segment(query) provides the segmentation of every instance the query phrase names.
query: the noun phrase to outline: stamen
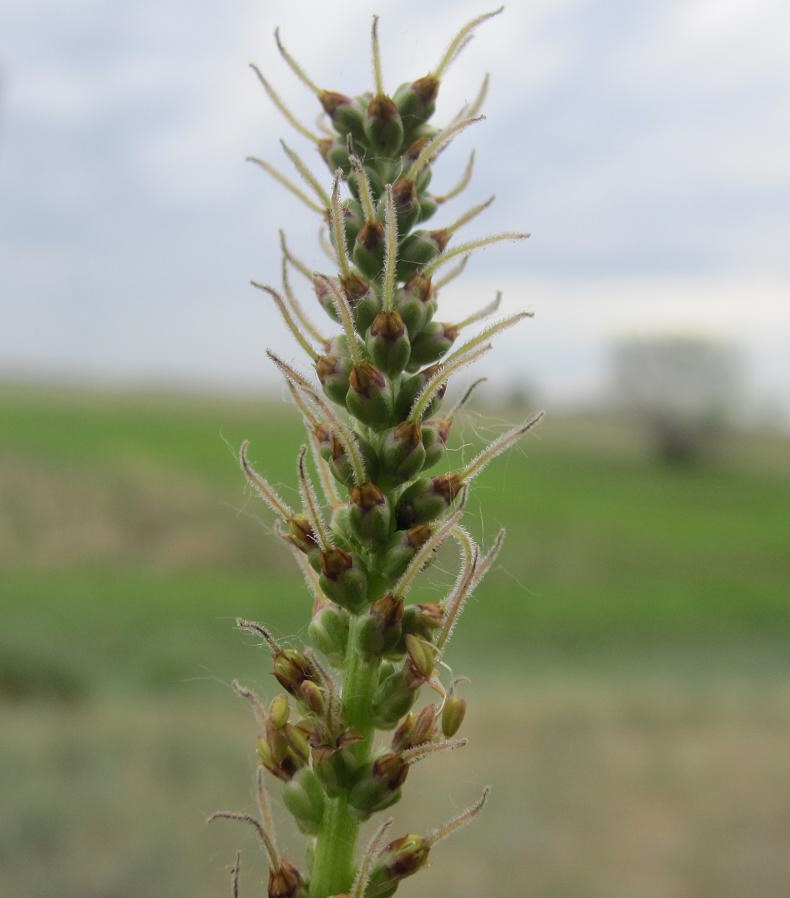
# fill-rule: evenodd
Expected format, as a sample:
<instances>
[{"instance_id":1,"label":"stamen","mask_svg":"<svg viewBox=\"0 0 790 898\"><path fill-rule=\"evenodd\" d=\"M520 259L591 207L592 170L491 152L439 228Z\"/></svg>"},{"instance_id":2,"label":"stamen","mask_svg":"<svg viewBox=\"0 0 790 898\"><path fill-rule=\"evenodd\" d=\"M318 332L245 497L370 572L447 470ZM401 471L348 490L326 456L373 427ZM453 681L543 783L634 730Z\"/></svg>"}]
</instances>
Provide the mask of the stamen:
<instances>
[{"instance_id":1,"label":"stamen","mask_svg":"<svg viewBox=\"0 0 790 898\"><path fill-rule=\"evenodd\" d=\"M256 492L266 503L274 513L280 516L284 521L288 521L294 516L294 512L290 507L261 475L259 475L248 461L247 452L249 444L249 440L244 440L240 446L239 455L239 461L245 476Z\"/></svg>"},{"instance_id":2,"label":"stamen","mask_svg":"<svg viewBox=\"0 0 790 898\"><path fill-rule=\"evenodd\" d=\"M430 277L434 271L451 259L470 252L475 249L484 247L494 243L506 240L519 240L526 239L532 235L528 233L514 232L505 232L465 243L444 252L423 268L421 273L426 277Z\"/></svg>"},{"instance_id":3,"label":"stamen","mask_svg":"<svg viewBox=\"0 0 790 898\"><path fill-rule=\"evenodd\" d=\"M488 464L518 441L521 437L539 423L545 415L542 411L531 419L507 432L496 439L459 473L460 478L467 482L481 472Z\"/></svg>"},{"instance_id":4,"label":"stamen","mask_svg":"<svg viewBox=\"0 0 790 898\"><path fill-rule=\"evenodd\" d=\"M426 840L431 847L459 830L472 821L483 808L488 798L490 791L490 787L486 787L478 801L473 804L459 815L449 821L429 835Z\"/></svg>"},{"instance_id":5,"label":"stamen","mask_svg":"<svg viewBox=\"0 0 790 898\"><path fill-rule=\"evenodd\" d=\"M298 187L276 168L264 160L253 156L247 156L246 161L252 162L258 165L276 180L290 191L306 205L312 210L323 216L326 210L318 205L311 199Z\"/></svg>"},{"instance_id":6,"label":"stamen","mask_svg":"<svg viewBox=\"0 0 790 898\"><path fill-rule=\"evenodd\" d=\"M378 27L379 15L373 15L371 34L372 54L372 60L376 95L380 97L385 95L383 83L380 50L378 34Z\"/></svg>"},{"instance_id":7,"label":"stamen","mask_svg":"<svg viewBox=\"0 0 790 898\"><path fill-rule=\"evenodd\" d=\"M392 190L392 185L388 184L386 188L385 215L385 243L386 251L383 277L382 306L384 311L389 312L392 308L397 260L398 242L397 221Z\"/></svg>"},{"instance_id":8,"label":"stamen","mask_svg":"<svg viewBox=\"0 0 790 898\"><path fill-rule=\"evenodd\" d=\"M254 63L250 63L250 66L257 76L267 93L272 102L291 125L301 134L308 139L317 144L320 142L320 138L298 121L294 115L263 75L259 68Z\"/></svg>"},{"instance_id":9,"label":"stamen","mask_svg":"<svg viewBox=\"0 0 790 898\"><path fill-rule=\"evenodd\" d=\"M287 326L299 344L314 361L318 358L318 354L301 332L294 321L281 295L271 287L252 280L250 282L252 286L268 293L274 300Z\"/></svg>"},{"instance_id":10,"label":"stamen","mask_svg":"<svg viewBox=\"0 0 790 898\"><path fill-rule=\"evenodd\" d=\"M502 12L505 6L502 6L491 12L480 15L463 26L450 44L436 69L434 70L433 75L437 80L440 80L444 72L450 64L463 49L470 38L473 31L478 25Z\"/></svg>"},{"instance_id":11,"label":"stamen","mask_svg":"<svg viewBox=\"0 0 790 898\"><path fill-rule=\"evenodd\" d=\"M323 205L324 210L329 208L330 198L319 182L299 155L281 139L280 141L282 148L293 164L302 178L313 190Z\"/></svg>"},{"instance_id":12,"label":"stamen","mask_svg":"<svg viewBox=\"0 0 790 898\"><path fill-rule=\"evenodd\" d=\"M409 415L409 419L415 423L421 421L430 403L441 387L454 373L478 360L492 347L489 343L471 353L464 349L445 360L428 380L416 398Z\"/></svg>"},{"instance_id":13,"label":"stamen","mask_svg":"<svg viewBox=\"0 0 790 898\"><path fill-rule=\"evenodd\" d=\"M473 149L469 156L469 160L460 179L456 185L445 193L440 196L434 196L433 201L441 206L441 204L453 199L465 190L469 186L475 166L475 152Z\"/></svg>"},{"instance_id":14,"label":"stamen","mask_svg":"<svg viewBox=\"0 0 790 898\"><path fill-rule=\"evenodd\" d=\"M279 33L279 27L275 29L274 34L278 49L283 58L297 77L317 96L321 95L322 91L308 76L303 69L295 60L283 45Z\"/></svg>"},{"instance_id":15,"label":"stamen","mask_svg":"<svg viewBox=\"0 0 790 898\"><path fill-rule=\"evenodd\" d=\"M312 482L306 471L305 462L306 448L303 444L300 448L298 458L298 467L299 489L306 515L322 549L326 551L331 545L332 541L326 527Z\"/></svg>"},{"instance_id":16,"label":"stamen","mask_svg":"<svg viewBox=\"0 0 790 898\"><path fill-rule=\"evenodd\" d=\"M377 829L371 838L365 850L350 892L348 898L364 898L369 882L373 864L379 852L379 848L386 832L393 823L393 818L389 818Z\"/></svg>"},{"instance_id":17,"label":"stamen","mask_svg":"<svg viewBox=\"0 0 790 898\"><path fill-rule=\"evenodd\" d=\"M502 291L497 291L495 299L490 303L456 324L456 328L460 330L472 324L484 319L497 311L501 303L502 295Z\"/></svg>"},{"instance_id":18,"label":"stamen","mask_svg":"<svg viewBox=\"0 0 790 898\"><path fill-rule=\"evenodd\" d=\"M434 136L423 148L406 173L406 179L414 180L423 167L429 162L431 158L443 148L461 131L471 124L481 121L483 116L473 118L466 118L447 127Z\"/></svg>"}]
</instances>

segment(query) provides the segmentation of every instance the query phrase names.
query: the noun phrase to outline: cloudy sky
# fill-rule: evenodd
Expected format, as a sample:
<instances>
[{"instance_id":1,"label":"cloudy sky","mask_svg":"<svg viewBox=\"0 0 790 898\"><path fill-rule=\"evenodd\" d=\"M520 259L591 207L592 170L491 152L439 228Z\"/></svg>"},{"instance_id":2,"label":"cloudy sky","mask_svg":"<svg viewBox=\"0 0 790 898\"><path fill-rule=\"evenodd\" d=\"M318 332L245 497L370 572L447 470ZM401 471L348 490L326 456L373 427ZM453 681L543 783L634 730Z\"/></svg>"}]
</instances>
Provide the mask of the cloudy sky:
<instances>
[{"instance_id":1,"label":"cloudy sky","mask_svg":"<svg viewBox=\"0 0 790 898\"><path fill-rule=\"evenodd\" d=\"M321 85L353 94L371 87L368 35L371 14L380 13L385 82L391 88L434 67L455 29L482 10L478 2L270 2L202 3L150 0L125 5L97 0L3 0L0 10L0 374L99 379L103 382L168 383L255 390L273 381L263 350L271 344L299 356L265 296L249 288L247 279L278 280L277 229L284 226L295 249L316 268L326 263L316 246L317 219L243 157L252 152L287 167L277 140L282 135L311 159L313 150L273 109L246 63L254 59L303 120L313 123L317 104L278 57L271 34L278 23L288 46ZM438 190L454 183L472 146L478 148L478 171L457 210L497 193L495 205L467 229L468 236L524 228L534 236L523 244L492 247L474 258L463 280L445 291L442 317L452 321L504 289L506 311L531 308L537 317L502 338L491 375L501 381L519 379L538 385L548 404L595 396L606 379L606 347L622 333L683 332L709 334L738 344L748 365L755 401L768 409L790 397L790 11L786 0L533 0L509 4L503 15L484 25L442 84L438 120L449 118L490 71L492 86L484 122L468 130L443 156L433 178ZM329 177L315 156L315 171Z\"/></svg>"}]
</instances>

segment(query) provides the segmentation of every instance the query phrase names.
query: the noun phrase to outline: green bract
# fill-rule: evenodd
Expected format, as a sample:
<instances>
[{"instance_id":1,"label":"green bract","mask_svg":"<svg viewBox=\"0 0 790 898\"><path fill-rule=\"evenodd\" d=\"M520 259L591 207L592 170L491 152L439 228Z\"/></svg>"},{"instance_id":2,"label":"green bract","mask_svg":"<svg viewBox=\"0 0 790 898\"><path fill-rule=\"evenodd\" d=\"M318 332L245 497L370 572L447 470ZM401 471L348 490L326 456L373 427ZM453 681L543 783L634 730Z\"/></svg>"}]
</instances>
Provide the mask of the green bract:
<instances>
[{"instance_id":1,"label":"green bract","mask_svg":"<svg viewBox=\"0 0 790 898\"><path fill-rule=\"evenodd\" d=\"M457 749L467 701L456 694L459 681L446 683L442 657L465 602L495 560L504 534L484 553L461 524L469 483L494 457L514 443L539 420L539 415L501 436L464 467L437 475L428 469L443 460L453 421L472 389L440 412L446 389L456 390L456 376L490 350L492 338L525 315L495 321L464 341L459 333L496 311L500 298L462 321L438 321L439 294L463 269L470 252L492 243L529 236L511 231L458 244L454 234L490 204L488 199L439 230L416 229L464 190L471 177L473 157L456 186L442 194L432 193L434 161L453 138L477 121L487 88L487 77L478 96L444 126L431 123L444 73L478 26L502 9L479 16L460 29L433 71L387 94L381 70L377 17L372 26L374 90L356 97L318 87L276 36L278 48L289 68L315 96L323 112L318 135L289 110L256 67L258 78L289 123L314 146L329 172L320 177L292 148L282 145L303 187L262 159L253 159L322 220L324 249L331 260L326 271L313 272L292 253L282 232L282 291L252 282L271 296L313 370L307 374L270 352L304 421L308 439L298 454L299 509L292 509L248 461L246 442L239 453L244 475L277 518L278 531L313 593L313 619L304 622L311 646L283 645L260 624L239 620L238 625L260 637L271 654L273 674L283 691L267 706L251 691L235 683L236 692L250 702L258 724L260 817L221 811L216 815L253 824L269 857L269 898L386 898L425 864L433 845L472 819L487 796L438 829L384 841L389 821L378 827L366 849L357 851L360 822L398 802L411 765L435 753ZM283 803L309 841L306 864L301 870L278 853L264 780L270 774L284 783ZM457 544L461 566L453 589L442 602L421 603L415 584L439 547L449 539ZM314 310L327 316L319 326L303 308L288 278L293 268L302 276ZM438 704L418 705L427 684ZM454 258L459 262L441 278L437 271ZM234 895L238 889L238 863L234 868Z\"/></svg>"}]
</instances>

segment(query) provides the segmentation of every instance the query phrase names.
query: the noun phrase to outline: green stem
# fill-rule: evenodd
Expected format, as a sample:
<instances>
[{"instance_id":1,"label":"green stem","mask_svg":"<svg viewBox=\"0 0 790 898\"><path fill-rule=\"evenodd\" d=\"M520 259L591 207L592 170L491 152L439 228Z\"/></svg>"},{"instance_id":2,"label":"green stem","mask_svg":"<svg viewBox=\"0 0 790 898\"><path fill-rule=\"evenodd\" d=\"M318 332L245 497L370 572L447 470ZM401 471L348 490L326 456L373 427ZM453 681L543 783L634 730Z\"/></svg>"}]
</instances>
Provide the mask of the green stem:
<instances>
[{"instance_id":1,"label":"green stem","mask_svg":"<svg viewBox=\"0 0 790 898\"><path fill-rule=\"evenodd\" d=\"M325 898L350 890L355 871L355 852L360 820L349 805L347 795L340 795L327 803L321 828L316 838L314 859L310 888L310 898ZM364 739L355 745L357 760L360 766L369 760L374 728L371 719L371 704L378 677L379 659L367 664L358 648L358 633L363 619L354 617L350 630L345 665L343 693L343 711L346 724L357 729Z\"/></svg>"},{"instance_id":2,"label":"green stem","mask_svg":"<svg viewBox=\"0 0 790 898\"><path fill-rule=\"evenodd\" d=\"M356 843L359 827L359 821L354 811L349 807L347 797L343 795L328 801L321 828L316 840L312 879L310 885L310 898L325 898L350 890L354 875L354 859Z\"/></svg>"}]
</instances>

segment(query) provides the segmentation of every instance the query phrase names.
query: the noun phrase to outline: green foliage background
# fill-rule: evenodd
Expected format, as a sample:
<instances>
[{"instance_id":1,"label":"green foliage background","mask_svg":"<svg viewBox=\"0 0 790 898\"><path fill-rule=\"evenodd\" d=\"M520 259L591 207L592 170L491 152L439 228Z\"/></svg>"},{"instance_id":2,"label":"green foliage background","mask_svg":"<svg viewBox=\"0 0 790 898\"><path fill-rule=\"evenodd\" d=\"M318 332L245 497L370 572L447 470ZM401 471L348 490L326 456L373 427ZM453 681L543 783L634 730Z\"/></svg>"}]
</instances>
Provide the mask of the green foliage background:
<instances>
[{"instance_id":1,"label":"green foliage background","mask_svg":"<svg viewBox=\"0 0 790 898\"><path fill-rule=\"evenodd\" d=\"M790 443L779 436L732 435L712 465L660 469L635 434L614 419L550 417L541 428L480 478L469 504L472 529L484 505L489 538L503 524L509 532L501 560L465 613L450 655L458 672L471 674L469 731L474 748L414 772L425 782L398 808L398 822L443 820L493 783L492 803L481 823L441 849L448 856L403 892L459 897L490 893L491 876L506 886L502 894L533 896L785 896L790 888L786 843L790 833L790 600ZM267 690L268 657L232 627L237 614L266 621L284 638L305 625L307 598L291 559L270 537L270 514L245 493L233 452L244 436L251 440L251 457L273 482L292 490L294 450L301 438L295 412L285 403L9 388L0 391L0 795L0 893L45 898L226 895L226 869L239 833L204 831L203 817L218 806L250 804L252 723L228 687L233 675ZM454 433L452 464L520 415L500 409L493 418L471 412ZM264 869L251 838L246 844L243 877L249 895L260 892ZM430 588L439 593L453 575L450 556L437 558Z\"/></svg>"}]
</instances>

